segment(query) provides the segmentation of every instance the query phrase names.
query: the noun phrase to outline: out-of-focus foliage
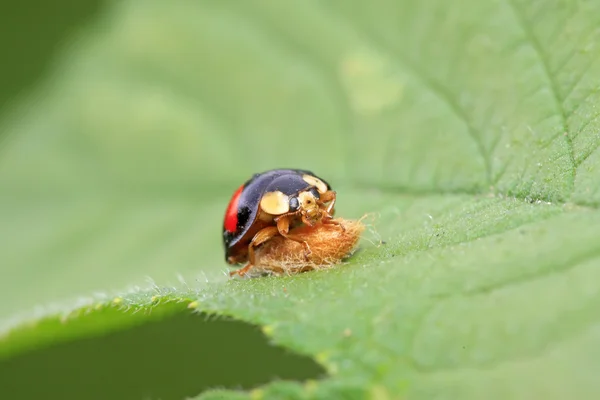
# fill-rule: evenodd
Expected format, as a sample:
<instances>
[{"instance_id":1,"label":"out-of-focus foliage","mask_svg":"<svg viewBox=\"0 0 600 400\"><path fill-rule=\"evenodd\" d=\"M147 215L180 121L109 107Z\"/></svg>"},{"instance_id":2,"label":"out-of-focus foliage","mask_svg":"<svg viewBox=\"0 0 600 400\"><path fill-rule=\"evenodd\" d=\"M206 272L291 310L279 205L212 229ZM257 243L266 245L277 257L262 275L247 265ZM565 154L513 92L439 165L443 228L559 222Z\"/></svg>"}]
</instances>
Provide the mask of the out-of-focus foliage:
<instances>
[{"instance_id":1,"label":"out-of-focus foliage","mask_svg":"<svg viewBox=\"0 0 600 400\"><path fill-rule=\"evenodd\" d=\"M188 308L260 325L270 340L323 364L329 377L308 383L274 382L251 395L266 398L336 398L341 396L383 398L593 398L598 394L600 273L600 203L598 111L600 100L600 6L590 1L469 1L460 7L445 1L355 2L171 2L131 0L114 4L62 58L56 72L24 116L4 125L5 142L0 150L1 325L0 356L7 357L1 377L14 384L27 378L27 363L11 364L42 353L47 345L98 340L97 334L149 323ZM220 238L221 217L230 195L251 173L282 166L308 168L330 181L338 191L338 213L348 219L372 213L372 226L357 255L341 268L298 276L227 282ZM211 363L181 356L182 366L201 374L211 369ZM98 395L117 398L120 387L107 381ZM174 333L178 325L166 319L157 323ZM309 365L303 374L289 375L302 380L318 369ZM228 347L225 334L216 337L215 346ZM242 344L247 336L222 328ZM233 392L205 392L206 399ZM60 346L46 359L60 358ZM159 365L167 360L164 354L153 360ZM227 356L232 365L242 353ZM230 384L216 379L210 386Z\"/></svg>"}]
</instances>

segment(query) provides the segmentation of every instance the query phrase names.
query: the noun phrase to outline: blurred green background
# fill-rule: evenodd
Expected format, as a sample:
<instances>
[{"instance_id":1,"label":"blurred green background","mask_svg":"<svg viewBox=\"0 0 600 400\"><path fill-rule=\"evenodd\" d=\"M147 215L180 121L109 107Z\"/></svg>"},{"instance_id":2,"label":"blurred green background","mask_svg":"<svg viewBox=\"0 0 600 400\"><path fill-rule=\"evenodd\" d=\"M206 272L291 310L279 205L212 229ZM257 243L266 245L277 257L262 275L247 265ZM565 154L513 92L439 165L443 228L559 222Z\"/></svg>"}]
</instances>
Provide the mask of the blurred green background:
<instances>
[{"instance_id":1,"label":"blurred green background","mask_svg":"<svg viewBox=\"0 0 600 400\"><path fill-rule=\"evenodd\" d=\"M197 394L207 389L223 387L245 389L280 378L305 379L319 377L325 372L311 360L270 345L256 327L240 322L216 320L209 317L184 314L122 332L70 343L54 345L46 349L0 363L0 398L8 400L27 399L179 399ZM98 0L77 1L73 0L38 1L27 2L5 2L0 9L0 48L2 52L0 66L0 117L9 115L13 108L34 91L37 85L43 84L57 57L99 13L107 2ZM26 280L43 285L43 278L25 273ZM3 272L5 283L11 279ZM1 136L7 130L0 130Z\"/></svg>"},{"instance_id":2,"label":"blurred green background","mask_svg":"<svg viewBox=\"0 0 600 400\"><path fill-rule=\"evenodd\" d=\"M57 51L80 29L84 28L87 22L97 14L106 1L98 0L88 0L84 1L70 0L42 1L37 0L26 2L4 2L1 7L0 18L0 48L2 52L0 67L0 113L17 97L27 90L33 87L43 77L46 70L51 64Z\"/></svg>"},{"instance_id":3,"label":"blurred green background","mask_svg":"<svg viewBox=\"0 0 600 400\"><path fill-rule=\"evenodd\" d=\"M545 393L566 393L581 398L596 392L600 330L585 330L596 323L600 297L599 238L600 105L600 3L583 0L466 1L461 8L446 0L357 2L339 1L193 1L129 0L110 3L59 3L19 6L2 13L3 109L0 172L0 385L0 398L81 398L86 387L95 386L98 398L142 395L174 399L220 385L251 387L278 377L317 378L323 374L313 359L325 365L331 376L314 385L288 384L303 399L309 390L369 390L376 399L403 392L410 398L546 398ZM361 251L341 268L304 275L237 282L228 280L220 235L223 212L232 192L254 172L283 166L308 168L330 181L338 191L338 215L354 219L371 212L378 235L365 238ZM176 315L160 323L161 312L189 311L192 303L201 311L230 316L249 323ZM304 355L294 357L269 345L270 340ZM31 375L44 375L38 386L31 386ZM262 390L280 390L277 382Z\"/></svg>"},{"instance_id":4,"label":"blurred green background","mask_svg":"<svg viewBox=\"0 0 600 400\"><path fill-rule=\"evenodd\" d=\"M87 339L55 346L4 362L0 362L0 398L9 400L50 399L126 400L131 399L183 399L214 388L247 389L279 379L294 379L301 380L324 377L325 371L308 358L299 356L270 345L264 338L260 330L245 323L212 318L201 315L180 314L170 318L99 338ZM30 383L34 376L35 384Z\"/></svg>"}]
</instances>

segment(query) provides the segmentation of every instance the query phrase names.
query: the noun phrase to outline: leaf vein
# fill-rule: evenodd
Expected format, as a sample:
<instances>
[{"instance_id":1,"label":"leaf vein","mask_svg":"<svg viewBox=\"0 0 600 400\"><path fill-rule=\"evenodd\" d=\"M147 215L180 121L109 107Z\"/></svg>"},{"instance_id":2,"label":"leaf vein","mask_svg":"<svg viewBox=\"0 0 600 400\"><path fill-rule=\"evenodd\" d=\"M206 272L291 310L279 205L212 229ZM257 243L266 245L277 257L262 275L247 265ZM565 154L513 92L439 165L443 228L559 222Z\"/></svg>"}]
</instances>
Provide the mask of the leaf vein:
<instances>
[{"instance_id":1,"label":"leaf vein","mask_svg":"<svg viewBox=\"0 0 600 400\"><path fill-rule=\"evenodd\" d=\"M423 84L428 91L448 106L449 110L466 126L467 133L474 143L484 163L486 179L486 184L489 185L492 181L492 175L491 158L477 130L472 123L464 109L461 107L452 94L446 87L427 74L423 72L424 68L420 68L404 54L399 51L389 51L397 49L387 43L385 39L380 37L372 32L368 31L364 28L359 31L355 24L352 25L357 32L368 41L385 50L395 59L397 64L403 66L405 71L409 73ZM330 13L332 18L346 18L340 13Z\"/></svg>"},{"instance_id":2,"label":"leaf vein","mask_svg":"<svg viewBox=\"0 0 600 400\"><path fill-rule=\"evenodd\" d=\"M546 78L559 115L561 120L561 127L564 135L568 153L571 163L571 194L574 190L577 169L576 168L573 142L568 129L568 118L566 112L556 79L550 68L548 56L542 46L538 39L531 29L529 21L527 21L523 12L517 4L515 0L506 0L514 15L516 20L526 37L527 41L535 53L540 62L542 70Z\"/></svg>"}]
</instances>

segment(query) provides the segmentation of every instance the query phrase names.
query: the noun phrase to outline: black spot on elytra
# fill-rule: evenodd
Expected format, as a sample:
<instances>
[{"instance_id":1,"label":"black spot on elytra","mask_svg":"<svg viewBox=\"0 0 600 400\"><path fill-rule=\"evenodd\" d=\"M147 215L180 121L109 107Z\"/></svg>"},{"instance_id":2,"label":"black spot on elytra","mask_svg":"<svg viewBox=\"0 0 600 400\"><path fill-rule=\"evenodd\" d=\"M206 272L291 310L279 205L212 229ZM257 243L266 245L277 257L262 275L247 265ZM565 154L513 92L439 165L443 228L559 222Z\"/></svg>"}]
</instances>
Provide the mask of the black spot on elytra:
<instances>
[{"instance_id":1,"label":"black spot on elytra","mask_svg":"<svg viewBox=\"0 0 600 400\"><path fill-rule=\"evenodd\" d=\"M239 208L238 212L237 221L237 228L236 228L238 232L242 230L246 225L248 222L251 212L250 208L245 206Z\"/></svg>"}]
</instances>

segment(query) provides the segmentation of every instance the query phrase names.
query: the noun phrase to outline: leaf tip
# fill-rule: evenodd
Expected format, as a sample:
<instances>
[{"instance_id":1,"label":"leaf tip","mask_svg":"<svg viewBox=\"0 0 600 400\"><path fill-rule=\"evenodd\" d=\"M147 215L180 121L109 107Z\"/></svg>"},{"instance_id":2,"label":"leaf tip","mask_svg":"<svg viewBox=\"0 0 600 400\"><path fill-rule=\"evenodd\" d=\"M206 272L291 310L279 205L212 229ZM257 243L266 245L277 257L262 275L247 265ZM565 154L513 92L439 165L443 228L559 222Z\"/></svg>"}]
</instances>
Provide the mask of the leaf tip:
<instances>
[{"instance_id":1,"label":"leaf tip","mask_svg":"<svg viewBox=\"0 0 600 400\"><path fill-rule=\"evenodd\" d=\"M251 391L250 392L250 398L253 400L260 400L264 398L264 395L263 390L259 389L255 389Z\"/></svg>"},{"instance_id":2,"label":"leaf tip","mask_svg":"<svg viewBox=\"0 0 600 400\"><path fill-rule=\"evenodd\" d=\"M315 357L316 361L322 365L325 366L329 373L329 374L333 375L337 373L338 372L338 368L337 364L333 363L331 360L331 354L328 352L324 351L324 352L317 353Z\"/></svg>"},{"instance_id":3,"label":"leaf tip","mask_svg":"<svg viewBox=\"0 0 600 400\"><path fill-rule=\"evenodd\" d=\"M264 335L265 334L267 336L272 336L274 332L274 326L272 325L263 325L261 329Z\"/></svg>"},{"instance_id":4,"label":"leaf tip","mask_svg":"<svg viewBox=\"0 0 600 400\"><path fill-rule=\"evenodd\" d=\"M304 385L306 392L310 394L314 393L317 389L318 385L317 381L313 380L314 379L310 379L306 381Z\"/></svg>"},{"instance_id":5,"label":"leaf tip","mask_svg":"<svg viewBox=\"0 0 600 400\"><path fill-rule=\"evenodd\" d=\"M329 353L325 352L321 352L317 354L315 358L319 363L324 364L329 360Z\"/></svg>"},{"instance_id":6,"label":"leaf tip","mask_svg":"<svg viewBox=\"0 0 600 400\"><path fill-rule=\"evenodd\" d=\"M389 393L385 387L381 385L374 385L371 389L369 398L372 400L391 400L390 394Z\"/></svg>"}]
</instances>

